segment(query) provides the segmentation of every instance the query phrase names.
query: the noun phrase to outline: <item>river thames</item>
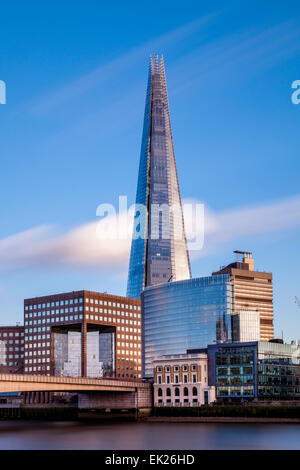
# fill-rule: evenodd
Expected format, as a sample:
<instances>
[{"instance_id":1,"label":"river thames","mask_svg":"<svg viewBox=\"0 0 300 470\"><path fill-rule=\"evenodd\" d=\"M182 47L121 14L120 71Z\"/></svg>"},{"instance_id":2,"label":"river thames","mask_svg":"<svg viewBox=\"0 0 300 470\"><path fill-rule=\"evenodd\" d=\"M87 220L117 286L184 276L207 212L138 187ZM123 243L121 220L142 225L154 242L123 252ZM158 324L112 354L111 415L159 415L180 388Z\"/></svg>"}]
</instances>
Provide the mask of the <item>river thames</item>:
<instances>
[{"instance_id":1,"label":"river thames","mask_svg":"<svg viewBox=\"0 0 300 470\"><path fill-rule=\"evenodd\" d=\"M0 421L0 450L118 450L161 450L165 449L176 450L206 450L222 449L253 450L257 449L274 450L300 450L300 424L295 424L213 423L149 423L143 422L133 423L65 422Z\"/></svg>"}]
</instances>

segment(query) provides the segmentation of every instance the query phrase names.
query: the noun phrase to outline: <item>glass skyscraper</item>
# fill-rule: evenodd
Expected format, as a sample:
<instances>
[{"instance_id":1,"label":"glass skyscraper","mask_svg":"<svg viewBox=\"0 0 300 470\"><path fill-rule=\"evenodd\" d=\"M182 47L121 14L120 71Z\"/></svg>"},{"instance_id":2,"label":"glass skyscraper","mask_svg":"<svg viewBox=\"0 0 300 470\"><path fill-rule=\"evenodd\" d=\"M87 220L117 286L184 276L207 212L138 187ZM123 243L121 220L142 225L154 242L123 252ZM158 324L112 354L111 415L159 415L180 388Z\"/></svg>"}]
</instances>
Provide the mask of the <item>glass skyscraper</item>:
<instances>
[{"instance_id":1,"label":"glass skyscraper","mask_svg":"<svg viewBox=\"0 0 300 470\"><path fill-rule=\"evenodd\" d=\"M136 208L128 277L127 296L133 298L139 298L142 291L145 287L178 280L189 279L191 275L189 258L186 241L182 208L176 166L171 126L163 57L158 60L158 56L154 54L154 59L150 58L149 74L145 110L136 200Z\"/></svg>"},{"instance_id":2,"label":"glass skyscraper","mask_svg":"<svg viewBox=\"0 0 300 470\"><path fill-rule=\"evenodd\" d=\"M208 344L219 343L225 343L231 340L232 287L230 283L230 278L229 274L226 274L167 283L147 288L142 292L142 327L143 341L142 345L143 367L143 376L153 377L153 361L163 355L184 354L189 349L206 348Z\"/></svg>"}]
</instances>

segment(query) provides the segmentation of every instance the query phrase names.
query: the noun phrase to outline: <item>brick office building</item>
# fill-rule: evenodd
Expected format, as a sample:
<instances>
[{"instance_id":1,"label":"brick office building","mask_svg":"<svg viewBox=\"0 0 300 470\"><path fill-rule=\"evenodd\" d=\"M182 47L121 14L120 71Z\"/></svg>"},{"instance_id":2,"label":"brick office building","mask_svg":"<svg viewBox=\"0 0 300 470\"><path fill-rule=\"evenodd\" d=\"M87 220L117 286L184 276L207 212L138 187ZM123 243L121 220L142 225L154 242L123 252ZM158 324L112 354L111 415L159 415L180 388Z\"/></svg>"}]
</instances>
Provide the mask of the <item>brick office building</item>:
<instances>
[{"instance_id":1,"label":"brick office building","mask_svg":"<svg viewBox=\"0 0 300 470\"><path fill-rule=\"evenodd\" d=\"M254 311L259 313L260 335L260 341L268 341L274 338L273 313L273 300L272 277L272 273L257 271L254 268L254 261L251 252L239 251L234 251L241 259L241 261L234 262L216 272L212 273L213 275L226 274L230 274L230 282L233 287L233 312L246 311Z\"/></svg>"},{"instance_id":2,"label":"brick office building","mask_svg":"<svg viewBox=\"0 0 300 470\"><path fill-rule=\"evenodd\" d=\"M14 326L0 326L0 373L23 373L24 369L24 327L18 325Z\"/></svg>"},{"instance_id":3,"label":"brick office building","mask_svg":"<svg viewBox=\"0 0 300 470\"><path fill-rule=\"evenodd\" d=\"M110 376L124 378L141 378L141 305L140 300L83 290L34 298L24 300L25 350L25 373L40 375L53 375L95 377Z\"/></svg>"}]
</instances>

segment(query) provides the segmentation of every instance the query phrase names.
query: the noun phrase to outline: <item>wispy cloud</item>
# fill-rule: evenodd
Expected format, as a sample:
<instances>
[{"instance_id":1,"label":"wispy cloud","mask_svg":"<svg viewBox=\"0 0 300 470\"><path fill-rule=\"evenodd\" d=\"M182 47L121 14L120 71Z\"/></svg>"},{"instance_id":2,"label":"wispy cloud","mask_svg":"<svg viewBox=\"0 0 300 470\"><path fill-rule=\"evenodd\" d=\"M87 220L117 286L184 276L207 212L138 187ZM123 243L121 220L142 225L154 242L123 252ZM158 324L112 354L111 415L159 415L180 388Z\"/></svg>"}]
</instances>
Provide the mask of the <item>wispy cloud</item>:
<instances>
[{"instance_id":1,"label":"wispy cloud","mask_svg":"<svg viewBox=\"0 0 300 470\"><path fill-rule=\"evenodd\" d=\"M249 77L258 71L266 69L298 53L300 49L300 31L297 22L292 19L273 26L266 30L258 30L233 32L215 40L207 41L204 34L201 46L179 55L176 60L168 66L168 73L174 77L172 94L177 93L188 87L195 86L200 79L203 87L204 80L213 77L224 80L228 74L235 73L237 77L248 75ZM50 112L72 100L76 100L86 92L95 88L100 88L116 77L121 76L153 52L174 48L186 38L212 25L214 20L219 17L224 9L205 16L134 48L109 62L105 63L88 73L67 83L37 98L26 104L27 109L31 114L39 116Z\"/></svg>"},{"instance_id":2,"label":"wispy cloud","mask_svg":"<svg viewBox=\"0 0 300 470\"><path fill-rule=\"evenodd\" d=\"M296 196L284 199L265 205L261 205L254 207L238 208L216 213L207 209L205 215L205 237L203 250L196 252L192 252L192 257L197 258L210 255L210 254L220 250L226 242L233 240L238 240L244 237L259 236L286 231L300 226L300 194Z\"/></svg>"},{"instance_id":3,"label":"wispy cloud","mask_svg":"<svg viewBox=\"0 0 300 470\"><path fill-rule=\"evenodd\" d=\"M120 239L99 239L99 230L103 229L108 220L95 221L79 226L65 233L58 233L53 226L40 226L8 237L0 241L0 270L4 270L36 267L46 269L62 266L67 267L96 268L103 269L112 268L119 271L125 272L129 257L131 239L130 235L131 231L132 216L125 213L119 214L121 226L126 227L126 234ZM221 249L223 244L231 240L237 240L245 236L257 236L269 233L282 232L300 226L300 195L272 203L256 207L233 209L221 212L205 211L205 237L203 250L191 252L193 259L198 257L207 256Z\"/></svg>"},{"instance_id":4,"label":"wispy cloud","mask_svg":"<svg viewBox=\"0 0 300 470\"><path fill-rule=\"evenodd\" d=\"M58 89L48 93L44 96L37 99L28 104L28 108L32 114L38 115L46 113L71 100L76 98L85 92L95 87L100 87L103 83L107 82L113 77L120 75L135 65L140 60L144 60L145 56L161 50L171 45L174 46L185 38L204 27L211 21L219 15L220 11L207 15L167 33L159 37L147 42L100 66L85 75L65 84Z\"/></svg>"},{"instance_id":5,"label":"wispy cloud","mask_svg":"<svg viewBox=\"0 0 300 470\"><path fill-rule=\"evenodd\" d=\"M130 238L119 240L99 240L97 233L100 221L94 221L75 228L66 233L60 234L51 226L39 226L6 238L0 241L0 269L15 269L33 267L43 268L64 266L93 267L109 267L115 265L119 266L126 262L130 247Z\"/></svg>"},{"instance_id":6,"label":"wispy cloud","mask_svg":"<svg viewBox=\"0 0 300 470\"><path fill-rule=\"evenodd\" d=\"M223 82L227 79L232 80L233 74L236 78L245 77L249 79L258 73L286 60L290 57L299 54L300 48L300 31L298 23L293 19L272 26L265 30L251 30L235 32L218 39L203 44L198 48L190 51L190 53L179 59L170 70L173 76L177 77L177 82L174 81L174 93L178 93L190 86L194 86L201 81L202 88L206 80L213 78L217 80Z\"/></svg>"}]
</instances>

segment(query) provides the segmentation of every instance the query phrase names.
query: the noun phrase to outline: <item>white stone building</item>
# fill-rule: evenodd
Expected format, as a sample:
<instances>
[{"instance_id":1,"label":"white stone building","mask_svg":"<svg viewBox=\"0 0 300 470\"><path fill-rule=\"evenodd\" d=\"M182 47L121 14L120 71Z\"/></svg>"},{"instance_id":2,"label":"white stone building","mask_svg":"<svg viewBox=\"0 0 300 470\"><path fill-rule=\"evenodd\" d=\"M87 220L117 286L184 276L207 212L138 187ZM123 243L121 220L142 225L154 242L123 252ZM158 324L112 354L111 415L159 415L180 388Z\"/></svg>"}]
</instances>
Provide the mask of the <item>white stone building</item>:
<instances>
[{"instance_id":1,"label":"white stone building","mask_svg":"<svg viewBox=\"0 0 300 470\"><path fill-rule=\"evenodd\" d=\"M154 406L199 406L212 403L215 399L215 387L208 386L208 359L206 353L194 353L192 354L183 354L162 356L153 362L154 370Z\"/></svg>"}]
</instances>

